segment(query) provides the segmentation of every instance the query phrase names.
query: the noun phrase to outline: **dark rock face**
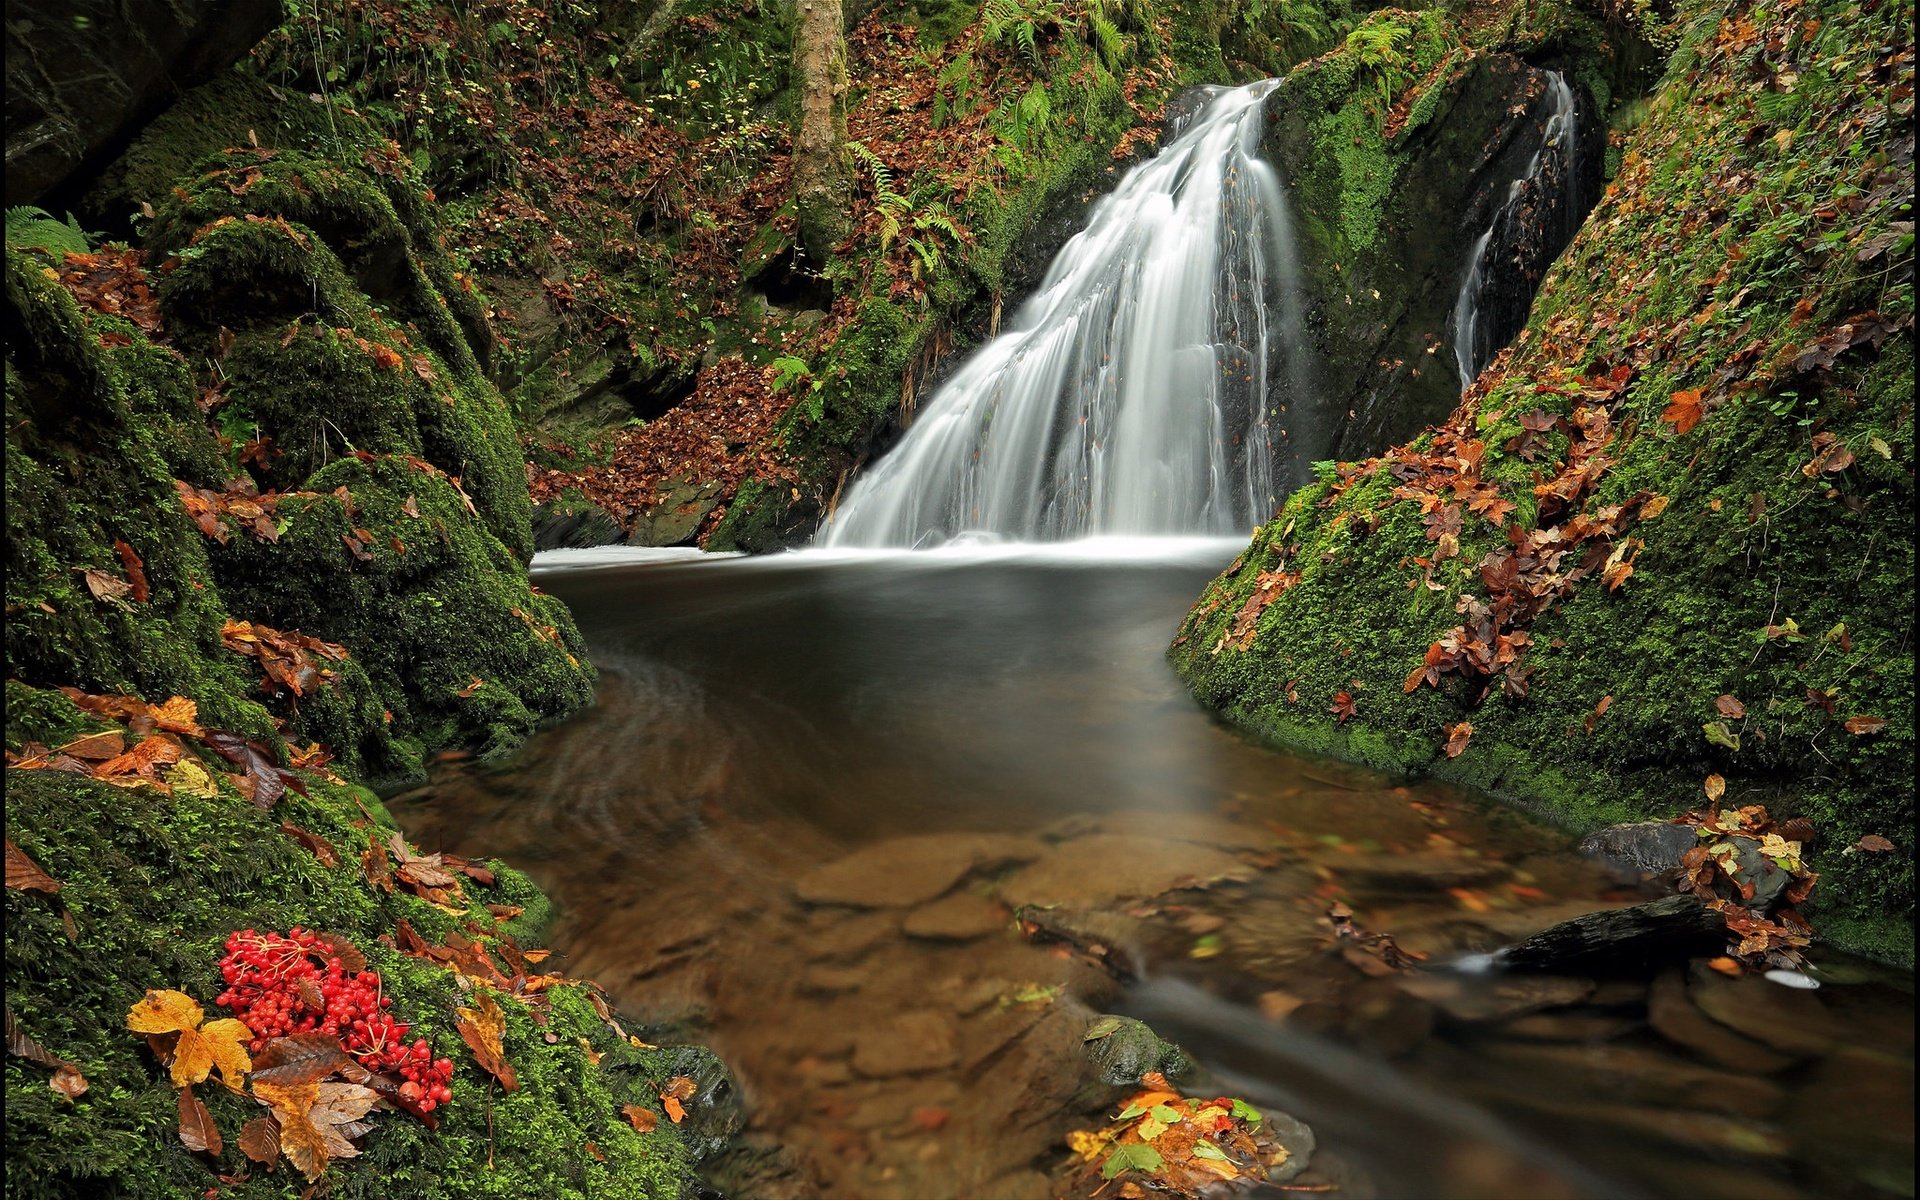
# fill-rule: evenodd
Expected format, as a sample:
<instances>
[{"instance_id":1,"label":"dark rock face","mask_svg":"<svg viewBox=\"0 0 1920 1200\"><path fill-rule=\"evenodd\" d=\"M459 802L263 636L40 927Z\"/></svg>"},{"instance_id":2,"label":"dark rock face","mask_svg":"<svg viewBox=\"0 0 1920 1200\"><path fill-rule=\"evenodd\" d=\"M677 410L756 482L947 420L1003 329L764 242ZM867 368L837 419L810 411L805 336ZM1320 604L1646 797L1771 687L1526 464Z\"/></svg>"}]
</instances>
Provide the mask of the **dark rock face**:
<instances>
[{"instance_id":1,"label":"dark rock face","mask_svg":"<svg viewBox=\"0 0 1920 1200\"><path fill-rule=\"evenodd\" d=\"M165 4L125 5L99 0L55 4L49 0L17 0L7 9L6 194L8 206L41 201L88 163L106 161L180 92L234 63L282 21L284 12L278 0L172 0Z\"/></svg>"},{"instance_id":2,"label":"dark rock face","mask_svg":"<svg viewBox=\"0 0 1920 1200\"><path fill-rule=\"evenodd\" d=\"M1320 59L1289 76L1268 98L1269 125L1262 151L1279 169L1293 204L1309 329L1318 361L1310 396L1279 396L1292 414L1294 452L1302 461L1359 458L1412 435L1452 411L1462 388L1449 339L1449 322L1476 243L1498 216L1540 149L1552 109L1552 75L1507 54L1475 57L1411 104L1403 125L1377 133L1371 116L1354 117L1355 93L1332 75L1338 62ZM1579 171L1536 181L1537 198L1519 213L1512 234L1490 256L1503 265L1485 290L1500 295L1489 322L1507 339L1522 325L1541 274L1570 238L1600 190L1601 155L1574 155ZM1596 133L1591 100L1580 98L1576 106Z\"/></svg>"},{"instance_id":3,"label":"dark rock face","mask_svg":"<svg viewBox=\"0 0 1920 1200\"><path fill-rule=\"evenodd\" d=\"M1496 954L1494 965L1509 970L1571 975L1646 974L1668 963L1721 951L1727 938L1724 918L1691 895L1679 895L1632 907L1593 913L1558 924Z\"/></svg>"},{"instance_id":4,"label":"dark rock face","mask_svg":"<svg viewBox=\"0 0 1920 1200\"><path fill-rule=\"evenodd\" d=\"M1664 821L1649 821L1616 825L1595 831L1579 843L1581 852L1627 874L1656 874L1677 868L1684 854L1699 841L1693 828Z\"/></svg>"},{"instance_id":5,"label":"dark rock face","mask_svg":"<svg viewBox=\"0 0 1920 1200\"><path fill-rule=\"evenodd\" d=\"M570 508L553 505L535 505L532 512L534 550L576 549L618 544L623 540L624 532L616 520L597 506L586 505Z\"/></svg>"}]
</instances>

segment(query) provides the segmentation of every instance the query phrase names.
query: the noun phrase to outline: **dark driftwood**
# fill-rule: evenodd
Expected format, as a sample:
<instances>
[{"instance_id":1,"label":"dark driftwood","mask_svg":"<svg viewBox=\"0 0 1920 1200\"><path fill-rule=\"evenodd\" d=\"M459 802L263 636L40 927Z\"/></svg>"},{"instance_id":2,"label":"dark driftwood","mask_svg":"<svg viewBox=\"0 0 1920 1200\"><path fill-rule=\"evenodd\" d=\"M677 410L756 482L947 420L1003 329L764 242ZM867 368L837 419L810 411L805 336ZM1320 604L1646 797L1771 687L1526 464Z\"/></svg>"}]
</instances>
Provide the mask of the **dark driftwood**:
<instances>
[{"instance_id":1,"label":"dark driftwood","mask_svg":"<svg viewBox=\"0 0 1920 1200\"><path fill-rule=\"evenodd\" d=\"M1727 935L1724 919L1692 895L1678 895L1634 907L1597 912L1557 924L1495 955L1495 965L1508 970L1594 975L1649 974L1668 963L1724 951Z\"/></svg>"}]
</instances>

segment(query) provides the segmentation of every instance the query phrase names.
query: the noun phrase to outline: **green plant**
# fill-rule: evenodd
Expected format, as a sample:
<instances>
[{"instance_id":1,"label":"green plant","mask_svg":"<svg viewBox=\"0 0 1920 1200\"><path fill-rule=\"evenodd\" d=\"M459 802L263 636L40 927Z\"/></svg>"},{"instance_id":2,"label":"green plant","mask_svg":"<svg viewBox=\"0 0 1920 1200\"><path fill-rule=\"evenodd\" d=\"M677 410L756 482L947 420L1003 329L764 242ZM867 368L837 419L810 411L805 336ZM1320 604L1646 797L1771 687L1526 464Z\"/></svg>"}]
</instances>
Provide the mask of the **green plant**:
<instances>
[{"instance_id":1,"label":"green plant","mask_svg":"<svg viewBox=\"0 0 1920 1200\"><path fill-rule=\"evenodd\" d=\"M5 241L9 246L45 250L57 255L90 253L93 248L89 236L71 214L62 222L43 209L32 206L14 206L7 209L5 223Z\"/></svg>"},{"instance_id":2,"label":"green plant","mask_svg":"<svg viewBox=\"0 0 1920 1200\"><path fill-rule=\"evenodd\" d=\"M1040 45L1045 36L1064 25L1064 9L1054 0L987 0L983 13L987 38L992 42L1014 48L1034 67L1039 67L1041 58Z\"/></svg>"}]
</instances>

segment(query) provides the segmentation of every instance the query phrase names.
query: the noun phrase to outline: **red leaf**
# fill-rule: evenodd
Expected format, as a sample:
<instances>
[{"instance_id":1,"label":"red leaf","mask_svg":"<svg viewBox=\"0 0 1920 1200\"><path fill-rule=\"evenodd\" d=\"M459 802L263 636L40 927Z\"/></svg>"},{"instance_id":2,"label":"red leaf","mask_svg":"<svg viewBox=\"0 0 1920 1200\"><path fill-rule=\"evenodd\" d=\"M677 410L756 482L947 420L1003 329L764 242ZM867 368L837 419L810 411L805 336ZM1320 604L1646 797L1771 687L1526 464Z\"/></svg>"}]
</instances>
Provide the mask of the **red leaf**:
<instances>
[{"instance_id":1,"label":"red leaf","mask_svg":"<svg viewBox=\"0 0 1920 1200\"><path fill-rule=\"evenodd\" d=\"M132 588L132 597L136 602L145 603L150 599L150 589L144 570L143 562L130 545L123 540L115 539L115 548L121 559Z\"/></svg>"}]
</instances>

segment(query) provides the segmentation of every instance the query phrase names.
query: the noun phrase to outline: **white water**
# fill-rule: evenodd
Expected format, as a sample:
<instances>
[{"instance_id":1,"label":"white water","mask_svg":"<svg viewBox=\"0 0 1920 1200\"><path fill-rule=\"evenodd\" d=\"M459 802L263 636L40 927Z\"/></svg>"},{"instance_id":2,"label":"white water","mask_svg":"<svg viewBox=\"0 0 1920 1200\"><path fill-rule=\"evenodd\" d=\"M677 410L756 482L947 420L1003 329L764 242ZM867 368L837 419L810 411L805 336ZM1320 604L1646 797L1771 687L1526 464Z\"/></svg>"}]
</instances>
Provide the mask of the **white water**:
<instances>
[{"instance_id":1,"label":"white water","mask_svg":"<svg viewBox=\"0 0 1920 1200\"><path fill-rule=\"evenodd\" d=\"M1510 185L1507 196L1469 252L1466 271L1449 323L1453 349L1462 391L1467 391L1499 348L1493 344L1493 331L1483 327L1480 299L1487 285L1488 266L1487 255L1497 233L1503 234L1502 243L1510 242L1509 226L1521 218L1526 200L1545 176L1556 176L1567 188L1577 187L1579 176L1576 159L1578 136L1575 98L1563 75L1549 71L1549 113L1541 141L1524 174ZM1577 197L1569 196L1567 202L1574 212L1581 213Z\"/></svg>"},{"instance_id":2,"label":"white water","mask_svg":"<svg viewBox=\"0 0 1920 1200\"><path fill-rule=\"evenodd\" d=\"M1287 454L1288 434L1270 397L1270 372L1278 369L1293 409L1307 396L1297 263L1281 180L1256 153L1269 81L1221 92L1157 157L1133 169L1057 256L1038 292L1019 309L1007 330L981 347L930 398L899 444L860 477L817 540L829 547L927 546L974 535L1050 541L1101 535L1241 534L1271 514L1279 492L1303 466Z\"/></svg>"}]
</instances>

